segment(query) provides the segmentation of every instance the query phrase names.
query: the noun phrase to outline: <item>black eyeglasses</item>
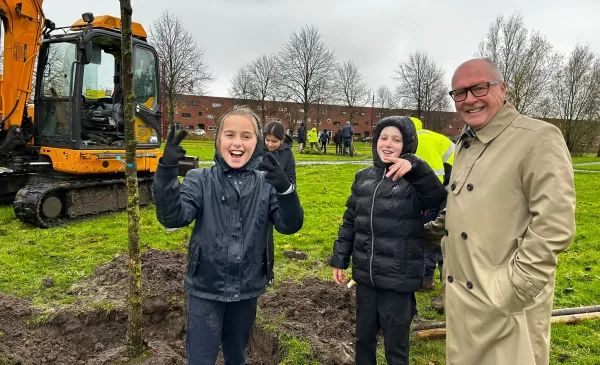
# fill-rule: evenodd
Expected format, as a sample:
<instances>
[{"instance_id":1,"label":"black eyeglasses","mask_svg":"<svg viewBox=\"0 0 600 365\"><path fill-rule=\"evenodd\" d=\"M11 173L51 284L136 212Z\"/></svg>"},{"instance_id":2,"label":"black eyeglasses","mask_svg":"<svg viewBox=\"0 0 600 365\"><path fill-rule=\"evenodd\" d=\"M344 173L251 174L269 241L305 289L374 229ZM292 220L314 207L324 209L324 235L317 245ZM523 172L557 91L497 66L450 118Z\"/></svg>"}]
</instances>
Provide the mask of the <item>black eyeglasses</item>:
<instances>
[{"instance_id":1,"label":"black eyeglasses","mask_svg":"<svg viewBox=\"0 0 600 365\"><path fill-rule=\"evenodd\" d=\"M482 97L488 94L489 88L490 86L499 84L504 81L498 80L494 80L494 81L477 84L467 88L462 88L453 90L449 92L449 94L455 102L459 102L464 101L467 97L467 93L470 91L474 97Z\"/></svg>"}]
</instances>

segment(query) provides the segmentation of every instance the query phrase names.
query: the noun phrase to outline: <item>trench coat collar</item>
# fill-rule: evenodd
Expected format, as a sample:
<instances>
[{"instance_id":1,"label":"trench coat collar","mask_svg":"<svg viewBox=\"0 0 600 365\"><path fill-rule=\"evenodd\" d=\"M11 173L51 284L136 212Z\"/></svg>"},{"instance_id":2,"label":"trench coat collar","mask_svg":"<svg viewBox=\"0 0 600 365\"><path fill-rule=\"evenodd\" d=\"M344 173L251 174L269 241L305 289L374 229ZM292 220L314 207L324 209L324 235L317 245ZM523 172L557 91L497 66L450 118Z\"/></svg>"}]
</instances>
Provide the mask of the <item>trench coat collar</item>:
<instances>
[{"instance_id":1,"label":"trench coat collar","mask_svg":"<svg viewBox=\"0 0 600 365\"><path fill-rule=\"evenodd\" d=\"M515 107L506 100L505 103L501 109L497 113L488 124L483 127L482 129L475 131L475 135L482 143L487 144L500 134L520 113L514 108ZM464 130L466 132L466 126Z\"/></svg>"}]
</instances>

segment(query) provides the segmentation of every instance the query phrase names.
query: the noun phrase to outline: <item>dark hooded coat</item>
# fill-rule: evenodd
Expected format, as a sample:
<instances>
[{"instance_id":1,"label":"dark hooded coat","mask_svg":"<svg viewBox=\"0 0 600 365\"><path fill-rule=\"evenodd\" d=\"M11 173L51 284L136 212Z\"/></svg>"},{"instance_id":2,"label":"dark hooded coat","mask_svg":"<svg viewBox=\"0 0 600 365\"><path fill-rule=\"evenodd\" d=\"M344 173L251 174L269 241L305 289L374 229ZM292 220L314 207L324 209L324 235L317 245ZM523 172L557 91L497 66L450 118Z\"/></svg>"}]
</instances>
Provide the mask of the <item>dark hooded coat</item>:
<instances>
[{"instance_id":1,"label":"dark hooded coat","mask_svg":"<svg viewBox=\"0 0 600 365\"><path fill-rule=\"evenodd\" d=\"M352 185L351 194L346 203L346 209L334 246L331 264L334 268L347 269L352 258L352 278L358 283L382 289L387 289L402 292L413 292L419 290L422 284L424 264L424 249L426 245L422 211L438 207L445 197L445 189L431 168L422 160L415 155L418 141L414 125L409 118L393 116L382 119L375 128L372 145L374 165L358 172ZM377 151L377 143L382 130L390 125L399 129L403 138L403 149L400 157L409 160L413 166L411 171L395 182L385 176L391 164L383 162L379 157Z\"/></svg>"},{"instance_id":2,"label":"dark hooded coat","mask_svg":"<svg viewBox=\"0 0 600 365\"><path fill-rule=\"evenodd\" d=\"M265 181L262 173L256 170L262 158L263 148L258 147L263 145L262 137L259 133L258 143L248 163L240 169L233 169L227 165L217 148L214 156L215 166L190 170L181 184L178 179L178 165L168 166L159 164L154 180L154 190L157 220L167 228L183 227L195 221L189 245L187 271L184 286L185 291L197 297L219 301L237 301L257 297L265 292L266 278L264 260L269 222L282 234L294 234L302 227L304 214L296 191L283 195L277 193L272 185Z\"/></svg>"}]
</instances>

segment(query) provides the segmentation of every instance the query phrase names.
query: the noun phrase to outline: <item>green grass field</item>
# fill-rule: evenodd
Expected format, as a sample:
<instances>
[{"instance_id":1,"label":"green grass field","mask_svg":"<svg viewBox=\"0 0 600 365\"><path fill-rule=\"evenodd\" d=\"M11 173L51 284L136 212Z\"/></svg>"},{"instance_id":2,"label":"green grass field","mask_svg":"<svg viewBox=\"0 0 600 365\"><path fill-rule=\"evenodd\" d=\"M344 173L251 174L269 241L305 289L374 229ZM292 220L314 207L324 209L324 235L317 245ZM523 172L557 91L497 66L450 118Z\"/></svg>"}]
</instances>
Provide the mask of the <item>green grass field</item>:
<instances>
[{"instance_id":1,"label":"green grass field","mask_svg":"<svg viewBox=\"0 0 600 365\"><path fill-rule=\"evenodd\" d=\"M85 222L45 230L27 226L16 219L11 207L3 206L0 210L0 291L10 294L32 297L36 305L43 306L54 306L74 300L66 292L72 284L91 274L94 266L109 261L116 255L125 253L127 248L127 213L115 214ZM297 166L299 195L305 211L305 222L301 231L294 235L286 236L276 233L276 278L300 280L308 276L316 276L331 281L331 269L324 264L326 257L330 254L355 172L364 166L347 164L333 166L319 165ZM600 219L600 173L576 173L575 178L577 193L577 233L573 244L560 256L557 274L555 308L600 305L600 227L597 223ZM551 364L600 364L600 321L590 321L572 325L553 325L552 330ZM191 228L185 228L168 234L156 220L154 207L141 209L141 239L142 249L184 250ZM444 364L444 341L422 341L413 339L411 351L412 364ZM283 336L284 345L289 351L287 364L312 364L305 342ZM437 291L417 294L419 316L432 320L443 320L443 316L438 314L429 307L430 299L439 292L439 283ZM212 142L186 142L185 147L190 155L198 154L203 159L212 159L213 147ZM289 249L307 252L309 260L299 261L284 258L283 251ZM53 277L55 286L45 290L41 283L45 277ZM383 351L380 345L377 364L385 364ZM356 145L368 151L368 144ZM308 156L296 154L297 159Z\"/></svg>"}]
</instances>

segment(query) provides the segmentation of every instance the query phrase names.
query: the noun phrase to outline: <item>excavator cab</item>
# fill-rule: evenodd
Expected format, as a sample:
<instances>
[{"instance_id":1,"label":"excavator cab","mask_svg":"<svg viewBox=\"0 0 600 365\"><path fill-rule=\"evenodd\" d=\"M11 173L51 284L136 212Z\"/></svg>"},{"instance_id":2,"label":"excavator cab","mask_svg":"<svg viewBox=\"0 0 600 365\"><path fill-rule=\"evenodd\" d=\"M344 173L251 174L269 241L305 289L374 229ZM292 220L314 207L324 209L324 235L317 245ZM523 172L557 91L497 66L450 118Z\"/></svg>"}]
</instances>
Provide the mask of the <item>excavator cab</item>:
<instances>
[{"instance_id":1,"label":"excavator cab","mask_svg":"<svg viewBox=\"0 0 600 365\"><path fill-rule=\"evenodd\" d=\"M22 109L22 118L7 119L0 145L0 164L8 168L0 177L0 195L8 196L15 191L14 204L15 214L21 221L41 227L52 227L112 212L125 210L127 205L125 178L126 161L125 151L123 74L132 71L135 102L136 171L137 170L140 206L152 203L152 180L162 153L160 147L162 134L161 123L159 65L157 53L147 41L146 32L139 23L132 23L132 70L124 70L122 65L120 19L109 15L95 17L90 13L84 13L81 19L70 26L58 28L46 20L38 54L32 105ZM192 158L190 168L197 167L197 158Z\"/></svg>"},{"instance_id":2,"label":"excavator cab","mask_svg":"<svg viewBox=\"0 0 600 365\"><path fill-rule=\"evenodd\" d=\"M71 28L76 31L62 34L46 34L43 39L38 60L34 102L34 145L47 148L78 150L125 150L123 114L123 71L121 61L121 34L113 30L118 24L118 18L103 16L95 19L88 13L88 23L76 22ZM161 128L158 57L155 51L146 41L146 35L140 25L134 28L133 47L133 68L136 111L136 130L137 148L141 150L157 150L161 141ZM60 171L75 174L90 173L88 169L72 164L62 167ZM48 155L55 166L56 156ZM102 167L97 172L107 172L106 167Z\"/></svg>"}]
</instances>

